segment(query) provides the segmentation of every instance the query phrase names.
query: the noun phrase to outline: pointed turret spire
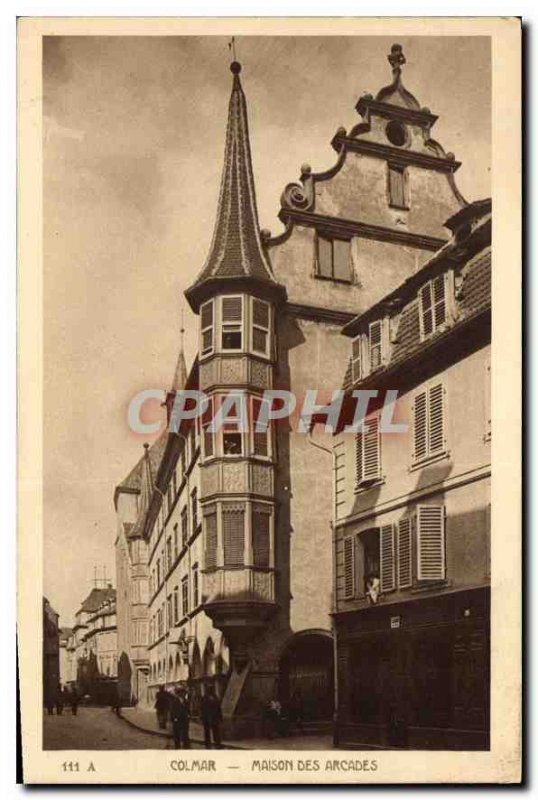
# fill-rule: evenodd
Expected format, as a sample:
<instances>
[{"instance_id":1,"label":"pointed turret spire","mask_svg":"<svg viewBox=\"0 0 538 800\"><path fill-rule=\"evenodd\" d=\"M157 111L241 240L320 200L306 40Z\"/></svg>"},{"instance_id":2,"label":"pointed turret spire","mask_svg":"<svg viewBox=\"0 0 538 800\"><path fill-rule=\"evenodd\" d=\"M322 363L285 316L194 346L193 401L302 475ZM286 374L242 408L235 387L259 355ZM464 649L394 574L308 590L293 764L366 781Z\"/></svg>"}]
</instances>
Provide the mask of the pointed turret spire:
<instances>
[{"instance_id":1,"label":"pointed turret spire","mask_svg":"<svg viewBox=\"0 0 538 800\"><path fill-rule=\"evenodd\" d=\"M178 391L185 389L187 381L187 372L184 351L184 336L185 332L184 325L184 313L182 309L182 315L180 333L180 346L174 374L171 386L167 393L163 405L165 405L167 410L167 421L170 422L171 414L175 398Z\"/></svg>"},{"instance_id":2,"label":"pointed turret spire","mask_svg":"<svg viewBox=\"0 0 538 800\"><path fill-rule=\"evenodd\" d=\"M392 69L393 80L391 84L381 89L376 96L376 101L404 107L412 109L420 110L420 105L416 98L404 87L401 79L402 67L406 62L406 60L401 44L393 44L390 53L387 57Z\"/></svg>"},{"instance_id":3,"label":"pointed turret spire","mask_svg":"<svg viewBox=\"0 0 538 800\"><path fill-rule=\"evenodd\" d=\"M229 65L234 78L229 105L224 161L216 219L212 242L206 262L195 283L187 290L186 295L192 306L196 311L203 296L211 293L211 288L216 282L246 280L277 286L267 256L261 243L249 138L246 98L240 80L241 64L235 60Z\"/></svg>"},{"instance_id":4,"label":"pointed turret spire","mask_svg":"<svg viewBox=\"0 0 538 800\"><path fill-rule=\"evenodd\" d=\"M142 462L142 466L140 484L140 494L137 520L128 538L136 538L142 535L143 531L146 513L149 507L154 487L154 482L150 457L149 454L149 443L144 443L144 454Z\"/></svg>"}]
</instances>

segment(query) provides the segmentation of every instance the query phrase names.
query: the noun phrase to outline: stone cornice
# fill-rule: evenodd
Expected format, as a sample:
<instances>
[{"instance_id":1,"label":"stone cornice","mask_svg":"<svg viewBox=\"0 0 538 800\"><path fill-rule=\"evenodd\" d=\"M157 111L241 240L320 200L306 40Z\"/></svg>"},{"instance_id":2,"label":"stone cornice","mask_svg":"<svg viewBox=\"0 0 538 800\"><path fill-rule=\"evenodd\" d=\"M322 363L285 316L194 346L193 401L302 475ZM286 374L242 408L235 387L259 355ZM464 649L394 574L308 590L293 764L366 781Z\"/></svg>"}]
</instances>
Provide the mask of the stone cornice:
<instances>
[{"instance_id":1,"label":"stone cornice","mask_svg":"<svg viewBox=\"0 0 538 800\"><path fill-rule=\"evenodd\" d=\"M413 151L406 150L359 138L355 138L337 133L332 141L333 148L338 151L344 146L347 150L373 156L387 161L401 167L412 165L432 170L449 173L453 173L461 166L461 162L449 157L441 157Z\"/></svg>"},{"instance_id":2,"label":"stone cornice","mask_svg":"<svg viewBox=\"0 0 538 800\"><path fill-rule=\"evenodd\" d=\"M280 219L284 222L290 221L303 226L313 227L344 238L354 236L408 246L423 250L436 251L446 244L447 240L434 237L362 222L318 214L310 211L302 211L294 209L282 208L279 213Z\"/></svg>"},{"instance_id":3,"label":"stone cornice","mask_svg":"<svg viewBox=\"0 0 538 800\"><path fill-rule=\"evenodd\" d=\"M369 97L363 96L358 101L355 107L356 111L363 117L369 112L388 119L396 119L425 127L431 128L437 120L438 116L433 114L427 109L419 110L382 102Z\"/></svg>"},{"instance_id":4,"label":"stone cornice","mask_svg":"<svg viewBox=\"0 0 538 800\"><path fill-rule=\"evenodd\" d=\"M285 307L285 311L290 314L299 317L316 321L330 323L342 326L350 322L356 316L352 313L333 309L324 308L292 303L288 303Z\"/></svg>"}]
</instances>

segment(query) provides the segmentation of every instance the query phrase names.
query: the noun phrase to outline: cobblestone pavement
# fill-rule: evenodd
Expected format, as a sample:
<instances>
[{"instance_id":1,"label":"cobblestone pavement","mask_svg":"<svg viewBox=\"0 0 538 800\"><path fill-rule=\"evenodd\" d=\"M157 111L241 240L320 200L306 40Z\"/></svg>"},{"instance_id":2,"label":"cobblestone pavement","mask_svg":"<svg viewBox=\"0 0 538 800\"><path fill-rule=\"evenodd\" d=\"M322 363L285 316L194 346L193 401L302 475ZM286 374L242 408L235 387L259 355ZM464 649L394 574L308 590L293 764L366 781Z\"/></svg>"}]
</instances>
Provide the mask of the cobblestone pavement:
<instances>
[{"instance_id":1,"label":"cobblestone pavement","mask_svg":"<svg viewBox=\"0 0 538 800\"><path fill-rule=\"evenodd\" d=\"M74 717L69 709L59 716L44 713L43 724L43 746L45 750L69 750L74 749L101 750L148 749L158 750L167 749L170 743L164 738L134 729L108 708L83 707L78 708L78 714Z\"/></svg>"}]
</instances>

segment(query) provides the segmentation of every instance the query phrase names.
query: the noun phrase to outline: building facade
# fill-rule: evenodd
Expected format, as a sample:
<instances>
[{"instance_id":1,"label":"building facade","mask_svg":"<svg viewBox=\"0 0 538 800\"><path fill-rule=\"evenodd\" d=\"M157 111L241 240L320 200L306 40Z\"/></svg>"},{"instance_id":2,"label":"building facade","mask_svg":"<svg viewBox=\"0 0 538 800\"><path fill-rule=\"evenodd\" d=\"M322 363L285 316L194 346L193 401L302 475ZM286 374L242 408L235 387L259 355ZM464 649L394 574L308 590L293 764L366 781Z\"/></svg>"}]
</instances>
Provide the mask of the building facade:
<instances>
[{"instance_id":1,"label":"building facade","mask_svg":"<svg viewBox=\"0 0 538 800\"><path fill-rule=\"evenodd\" d=\"M76 673L73 677L73 662L69 645L72 634L72 629L63 627L59 629L59 665L60 681L63 685L67 684L76 679Z\"/></svg>"},{"instance_id":2,"label":"building facade","mask_svg":"<svg viewBox=\"0 0 538 800\"><path fill-rule=\"evenodd\" d=\"M356 105L360 120L348 131L339 127L331 143L337 154L333 168L318 174L304 163L299 180L283 190L279 217L286 229L278 237L259 230L245 97L240 78L241 66L234 61L221 188L212 243L205 265L186 296L199 321L199 353L186 381L175 381L167 397L168 420L178 389L201 389L209 398L209 411L197 424L186 422L159 439L160 461L141 528L147 549L149 703L158 685L188 680L195 702L205 682L213 680L220 695L227 728L237 735L257 731L264 703L277 695L285 703L300 694L306 719L330 722L334 712L334 612L332 435L315 432L311 435L297 430L296 420L284 419L266 432L241 431L239 416L254 422L263 410L262 395L267 389L292 391L299 407L305 398L323 405L340 385L350 346L341 329L423 268L450 239L443 222L467 206L453 179L460 163L430 136L437 117L419 103L402 84L401 69L406 60L397 44L389 55L393 81L375 96L363 94ZM118 516L121 534L139 518L140 510L132 496ZM118 610L131 579L129 570L118 571ZM208 421L215 412L227 417L221 430L213 434ZM133 636L123 614L118 624L127 649ZM140 486L124 491L125 496L140 493ZM237 399L230 407L225 398L231 394Z\"/></svg>"},{"instance_id":3,"label":"building facade","mask_svg":"<svg viewBox=\"0 0 538 800\"><path fill-rule=\"evenodd\" d=\"M118 658L117 651L116 591L110 584L105 588L94 587L82 603L76 614L69 647L73 651L76 664L76 686L81 695L89 694L95 702L106 703L113 698L116 690L117 662Z\"/></svg>"},{"instance_id":4,"label":"building facade","mask_svg":"<svg viewBox=\"0 0 538 800\"><path fill-rule=\"evenodd\" d=\"M375 398L366 417L367 431L339 433L335 438L336 630L337 634L339 742L344 747L368 744L440 749L487 749L489 740L489 642L491 418L490 409L491 277L491 201L468 204L448 221L452 239L416 273L343 329L352 340L352 358L346 387L357 390L399 389L394 422L408 427L406 432L382 432Z\"/></svg>"},{"instance_id":5,"label":"building facade","mask_svg":"<svg viewBox=\"0 0 538 800\"><path fill-rule=\"evenodd\" d=\"M43 679L43 704L48 707L54 705L60 683L60 679L59 628L58 624L59 616L52 607L47 598L43 598L43 665L42 669Z\"/></svg>"}]
</instances>

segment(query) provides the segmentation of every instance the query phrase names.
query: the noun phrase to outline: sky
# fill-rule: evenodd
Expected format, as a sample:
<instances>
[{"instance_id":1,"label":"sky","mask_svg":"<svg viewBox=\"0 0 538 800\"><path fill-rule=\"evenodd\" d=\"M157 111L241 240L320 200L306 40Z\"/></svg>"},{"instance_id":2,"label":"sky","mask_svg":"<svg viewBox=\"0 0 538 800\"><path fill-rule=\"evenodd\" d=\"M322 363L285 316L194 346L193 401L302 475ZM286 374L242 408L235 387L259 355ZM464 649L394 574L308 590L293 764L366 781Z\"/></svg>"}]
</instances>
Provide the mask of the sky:
<instances>
[{"instance_id":1,"label":"sky","mask_svg":"<svg viewBox=\"0 0 538 800\"><path fill-rule=\"evenodd\" d=\"M44 181L44 560L44 593L60 615L60 625L68 625L91 587L96 565L114 582L115 514L113 492L143 453L142 443L155 438L133 433L127 423L127 406L134 395L144 389L170 386L179 347L181 316L184 312L187 365L196 355L197 323L182 297L202 267L211 239L219 189L231 78L227 40L222 37L46 37L43 50ZM242 37L236 40L237 57L242 63L241 81L246 94L260 224L275 235L283 229L277 217L283 187L299 177L300 165L306 162L318 173L337 161L329 141L341 124L348 130L359 120L354 107L362 92L375 93L392 80L387 58L393 38L372 37ZM421 103L440 117L431 135L463 163L455 178L467 201L490 196L491 124L490 41L482 37L401 37L406 60L402 81Z\"/></svg>"}]
</instances>

